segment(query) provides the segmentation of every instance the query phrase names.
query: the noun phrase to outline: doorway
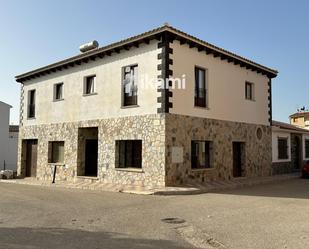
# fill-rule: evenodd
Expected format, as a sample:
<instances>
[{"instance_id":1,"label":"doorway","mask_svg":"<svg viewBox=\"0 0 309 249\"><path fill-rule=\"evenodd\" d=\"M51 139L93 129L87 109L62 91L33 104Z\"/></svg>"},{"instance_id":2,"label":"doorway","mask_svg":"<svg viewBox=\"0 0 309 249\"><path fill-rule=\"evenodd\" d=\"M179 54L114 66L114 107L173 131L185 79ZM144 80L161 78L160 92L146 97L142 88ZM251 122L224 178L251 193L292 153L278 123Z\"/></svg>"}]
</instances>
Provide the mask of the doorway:
<instances>
[{"instance_id":1,"label":"doorway","mask_svg":"<svg viewBox=\"0 0 309 249\"><path fill-rule=\"evenodd\" d=\"M297 136L295 136L295 145L294 154L295 152L294 157L294 168L295 170L299 170L300 169L301 159L301 139Z\"/></svg>"},{"instance_id":2,"label":"doorway","mask_svg":"<svg viewBox=\"0 0 309 249\"><path fill-rule=\"evenodd\" d=\"M96 127L91 127L87 128L79 128L78 133L78 157L77 172L77 176L97 177L98 173L98 128Z\"/></svg>"},{"instance_id":3,"label":"doorway","mask_svg":"<svg viewBox=\"0 0 309 249\"><path fill-rule=\"evenodd\" d=\"M233 177L242 177L243 175L243 165L244 161L243 154L244 143L242 142L233 142Z\"/></svg>"},{"instance_id":4,"label":"doorway","mask_svg":"<svg viewBox=\"0 0 309 249\"><path fill-rule=\"evenodd\" d=\"M97 164L98 156L98 140L96 139L86 139L85 144L85 176L97 176L97 172L98 168Z\"/></svg>"},{"instance_id":5,"label":"doorway","mask_svg":"<svg viewBox=\"0 0 309 249\"><path fill-rule=\"evenodd\" d=\"M37 165L37 147L38 143L37 140L24 140L23 147L24 145L25 157L25 177L36 177Z\"/></svg>"}]
</instances>

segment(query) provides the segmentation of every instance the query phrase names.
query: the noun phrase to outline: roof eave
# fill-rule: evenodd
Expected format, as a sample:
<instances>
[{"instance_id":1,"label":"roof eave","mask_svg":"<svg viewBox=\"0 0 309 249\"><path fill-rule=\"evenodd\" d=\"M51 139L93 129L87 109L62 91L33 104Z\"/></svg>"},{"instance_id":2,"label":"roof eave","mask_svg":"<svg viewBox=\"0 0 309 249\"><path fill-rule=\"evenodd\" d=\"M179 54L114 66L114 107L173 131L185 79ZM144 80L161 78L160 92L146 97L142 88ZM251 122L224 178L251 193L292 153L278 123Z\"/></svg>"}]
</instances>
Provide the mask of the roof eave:
<instances>
[{"instance_id":1,"label":"roof eave","mask_svg":"<svg viewBox=\"0 0 309 249\"><path fill-rule=\"evenodd\" d=\"M230 52L215 46L183 32L172 27L166 25L155 29L129 38L85 53L75 56L69 58L22 74L15 76L16 81L22 83L27 80L38 77L65 69L71 66L80 65L85 62L86 64L91 59L95 60L98 55L101 59L106 55L110 56L112 52L119 51L124 48L126 50L139 44L148 41L155 38L160 41L160 35L164 32L170 32L174 39L183 40L191 46L193 47L197 47L199 51L204 51L208 54L212 54L216 57L226 60L249 70L255 71L264 75L270 78L274 78L278 75L278 70L271 69Z\"/></svg>"}]
</instances>

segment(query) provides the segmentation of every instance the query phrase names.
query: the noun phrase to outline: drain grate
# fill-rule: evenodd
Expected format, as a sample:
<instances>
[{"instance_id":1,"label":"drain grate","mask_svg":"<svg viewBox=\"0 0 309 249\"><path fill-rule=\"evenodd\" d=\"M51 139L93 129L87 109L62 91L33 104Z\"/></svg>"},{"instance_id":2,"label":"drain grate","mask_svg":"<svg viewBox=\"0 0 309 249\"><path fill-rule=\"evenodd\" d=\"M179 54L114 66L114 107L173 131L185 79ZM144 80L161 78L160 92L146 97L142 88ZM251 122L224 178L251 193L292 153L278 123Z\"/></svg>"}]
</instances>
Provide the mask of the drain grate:
<instances>
[{"instance_id":1,"label":"drain grate","mask_svg":"<svg viewBox=\"0 0 309 249\"><path fill-rule=\"evenodd\" d=\"M161 219L161 221L169 224L181 224L187 222L183 219L177 218L163 218L165 219Z\"/></svg>"}]
</instances>

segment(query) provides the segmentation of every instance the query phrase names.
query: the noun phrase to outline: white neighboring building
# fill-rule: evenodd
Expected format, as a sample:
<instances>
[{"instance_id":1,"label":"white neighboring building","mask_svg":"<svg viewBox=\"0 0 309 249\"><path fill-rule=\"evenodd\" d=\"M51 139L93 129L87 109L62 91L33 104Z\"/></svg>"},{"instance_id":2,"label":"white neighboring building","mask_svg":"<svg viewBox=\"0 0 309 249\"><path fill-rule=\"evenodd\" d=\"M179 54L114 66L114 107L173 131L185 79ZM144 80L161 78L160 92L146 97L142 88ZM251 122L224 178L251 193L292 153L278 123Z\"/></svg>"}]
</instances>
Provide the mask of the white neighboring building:
<instances>
[{"instance_id":1,"label":"white neighboring building","mask_svg":"<svg viewBox=\"0 0 309 249\"><path fill-rule=\"evenodd\" d=\"M15 170L17 170L17 160L18 142L19 126L17 125L10 125L9 128L9 133L8 152L6 162L6 169Z\"/></svg>"},{"instance_id":2,"label":"white neighboring building","mask_svg":"<svg viewBox=\"0 0 309 249\"><path fill-rule=\"evenodd\" d=\"M0 101L0 170L4 169L4 161L5 163L5 168L7 169L16 170L17 152L18 130L18 126L11 126L9 125L10 115L10 108L12 108L12 106Z\"/></svg>"},{"instance_id":3,"label":"white neighboring building","mask_svg":"<svg viewBox=\"0 0 309 249\"><path fill-rule=\"evenodd\" d=\"M0 101L0 169L3 169L3 165L5 160L6 160L6 156L8 153L9 130L9 124L10 110L11 106L5 103Z\"/></svg>"},{"instance_id":4,"label":"white neighboring building","mask_svg":"<svg viewBox=\"0 0 309 249\"><path fill-rule=\"evenodd\" d=\"M272 174L281 174L293 172L300 171L302 167L304 162L309 160L309 131L305 129L300 128L294 125L289 124L277 121L273 121L272 124Z\"/></svg>"}]
</instances>

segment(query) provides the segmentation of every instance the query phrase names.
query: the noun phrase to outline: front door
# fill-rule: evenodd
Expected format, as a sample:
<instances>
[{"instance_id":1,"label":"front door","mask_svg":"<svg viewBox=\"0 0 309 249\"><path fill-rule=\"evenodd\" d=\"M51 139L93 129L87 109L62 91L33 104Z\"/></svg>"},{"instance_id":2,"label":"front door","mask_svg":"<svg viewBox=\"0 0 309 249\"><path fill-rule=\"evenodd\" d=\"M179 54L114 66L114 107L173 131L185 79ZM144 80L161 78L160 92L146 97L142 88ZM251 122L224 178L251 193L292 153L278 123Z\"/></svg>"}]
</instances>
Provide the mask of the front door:
<instances>
[{"instance_id":1,"label":"front door","mask_svg":"<svg viewBox=\"0 0 309 249\"><path fill-rule=\"evenodd\" d=\"M300 138L296 136L295 139L295 149L294 153L295 153L294 165L294 169L298 170L300 169L301 159L301 142Z\"/></svg>"},{"instance_id":2,"label":"front door","mask_svg":"<svg viewBox=\"0 0 309 249\"><path fill-rule=\"evenodd\" d=\"M233 142L233 177L241 177L242 175L242 146L241 142Z\"/></svg>"},{"instance_id":3,"label":"front door","mask_svg":"<svg viewBox=\"0 0 309 249\"><path fill-rule=\"evenodd\" d=\"M98 140L96 139L86 139L85 144L86 148L85 149L85 176L97 176L97 172L98 168L97 166L98 156Z\"/></svg>"},{"instance_id":4,"label":"front door","mask_svg":"<svg viewBox=\"0 0 309 249\"><path fill-rule=\"evenodd\" d=\"M37 140L27 140L26 143L26 177L36 177L37 163Z\"/></svg>"}]
</instances>

